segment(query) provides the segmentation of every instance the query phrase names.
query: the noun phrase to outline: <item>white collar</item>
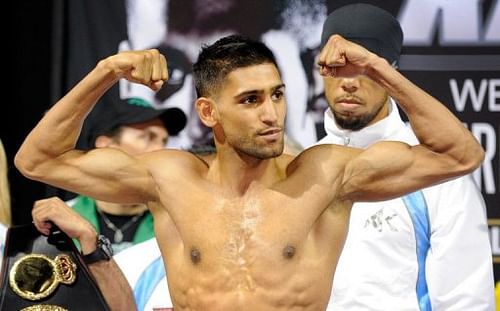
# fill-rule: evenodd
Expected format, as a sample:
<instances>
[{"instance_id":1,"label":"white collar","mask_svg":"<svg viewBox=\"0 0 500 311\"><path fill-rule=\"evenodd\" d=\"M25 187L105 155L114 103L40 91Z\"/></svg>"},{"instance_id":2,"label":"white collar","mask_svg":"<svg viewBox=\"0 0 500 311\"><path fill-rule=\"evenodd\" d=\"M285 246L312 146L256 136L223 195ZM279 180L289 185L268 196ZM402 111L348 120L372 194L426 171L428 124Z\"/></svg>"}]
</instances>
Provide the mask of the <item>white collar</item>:
<instances>
[{"instance_id":1,"label":"white collar","mask_svg":"<svg viewBox=\"0 0 500 311\"><path fill-rule=\"evenodd\" d=\"M408 129L400 117L398 108L391 97L390 111L387 117L373 124L356 131L342 129L338 127L334 119L333 114L329 108L325 111L324 118L324 127L327 134L326 142L352 146L352 147L365 148L378 141L385 140L405 140L400 136L406 136Z\"/></svg>"}]
</instances>

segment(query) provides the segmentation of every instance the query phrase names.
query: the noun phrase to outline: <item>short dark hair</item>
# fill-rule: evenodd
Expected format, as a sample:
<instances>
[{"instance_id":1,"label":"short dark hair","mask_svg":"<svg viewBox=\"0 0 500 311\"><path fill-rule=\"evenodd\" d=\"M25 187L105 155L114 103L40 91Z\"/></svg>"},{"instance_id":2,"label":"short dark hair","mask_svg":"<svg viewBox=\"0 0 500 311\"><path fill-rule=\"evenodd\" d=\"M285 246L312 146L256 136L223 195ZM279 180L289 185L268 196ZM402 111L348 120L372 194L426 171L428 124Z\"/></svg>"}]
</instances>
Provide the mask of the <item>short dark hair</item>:
<instances>
[{"instance_id":1,"label":"short dark hair","mask_svg":"<svg viewBox=\"0 0 500 311\"><path fill-rule=\"evenodd\" d=\"M273 64L278 68L274 53L263 43L241 35L230 35L217 40L214 44L203 46L197 61L193 66L194 78L197 95L197 97L214 95L216 93L228 74L234 70L240 68L267 63Z\"/></svg>"}]
</instances>

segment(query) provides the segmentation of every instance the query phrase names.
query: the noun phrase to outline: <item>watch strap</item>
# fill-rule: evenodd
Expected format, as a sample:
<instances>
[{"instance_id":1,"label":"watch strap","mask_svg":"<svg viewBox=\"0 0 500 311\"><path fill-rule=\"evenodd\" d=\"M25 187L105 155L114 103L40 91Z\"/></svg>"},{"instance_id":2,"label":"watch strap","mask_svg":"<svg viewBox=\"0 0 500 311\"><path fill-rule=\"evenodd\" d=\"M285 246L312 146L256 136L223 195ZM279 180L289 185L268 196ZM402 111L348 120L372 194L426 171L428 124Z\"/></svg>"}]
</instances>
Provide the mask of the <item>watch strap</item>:
<instances>
[{"instance_id":1,"label":"watch strap","mask_svg":"<svg viewBox=\"0 0 500 311\"><path fill-rule=\"evenodd\" d=\"M91 264L100 261L109 261L113 255L113 253L111 243L108 238L103 235L98 235L96 245L96 249L92 252L88 254L81 256L83 257L83 261L87 264Z\"/></svg>"}]
</instances>

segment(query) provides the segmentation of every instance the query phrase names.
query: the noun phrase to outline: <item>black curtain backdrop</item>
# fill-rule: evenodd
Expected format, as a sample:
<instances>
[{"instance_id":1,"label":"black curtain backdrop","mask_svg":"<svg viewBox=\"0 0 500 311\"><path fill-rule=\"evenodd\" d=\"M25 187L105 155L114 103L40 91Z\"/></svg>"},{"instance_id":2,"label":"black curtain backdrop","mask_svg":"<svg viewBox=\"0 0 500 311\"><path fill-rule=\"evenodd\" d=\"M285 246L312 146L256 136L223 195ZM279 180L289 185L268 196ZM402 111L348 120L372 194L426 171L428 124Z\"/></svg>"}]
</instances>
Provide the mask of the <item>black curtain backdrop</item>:
<instances>
[{"instance_id":1,"label":"black curtain backdrop","mask_svg":"<svg viewBox=\"0 0 500 311\"><path fill-rule=\"evenodd\" d=\"M46 109L51 106L50 92L51 88L50 79L51 72L52 12L54 1L21 0L12 2L13 7L12 16L13 23L9 28L14 34L8 37L14 39L11 48L3 47L11 52L12 58L7 60L12 75L11 86L8 91L10 100L3 103L1 139L6 150L9 169L9 177L11 189L13 223L18 224L31 222L31 208L34 200L45 197L46 188L44 184L28 180L17 171L13 164L13 158L25 137L36 124Z\"/></svg>"}]
</instances>

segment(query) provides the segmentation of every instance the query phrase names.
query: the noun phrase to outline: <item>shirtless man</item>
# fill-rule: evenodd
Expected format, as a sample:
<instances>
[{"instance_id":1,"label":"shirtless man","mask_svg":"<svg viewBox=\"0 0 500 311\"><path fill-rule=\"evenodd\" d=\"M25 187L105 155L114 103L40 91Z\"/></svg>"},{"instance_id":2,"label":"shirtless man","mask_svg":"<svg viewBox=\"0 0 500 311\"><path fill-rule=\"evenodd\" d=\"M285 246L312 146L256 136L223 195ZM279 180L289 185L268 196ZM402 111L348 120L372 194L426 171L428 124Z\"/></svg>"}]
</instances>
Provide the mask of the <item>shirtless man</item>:
<instances>
[{"instance_id":1,"label":"shirtless man","mask_svg":"<svg viewBox=\"0 0 500 311\"><path fill-rule=\"evenodd\" d=\"M128 155L119 150L104 148L83 152L74 148L84 118L103 94L122 77L159 90L167 76L166 59L155 50L123 52L100 61L94 69L47 113L26 139L15 158L16 167L27 177L102 200L126 203L147 203L155 219L155 232L166 267L169 288L175 310L324 310L327 306L334 271L346 236L351 205L356 201L389 199L470 172L480 165L485 153L472 134L442 104L406 79L389 65L386 60L337 35L332 35L319 57L320 73L344 76L363 74L383 86L408 114L421 145L413 146L398 142L380 142L365 150L335 145L322 145L309 148L296 157L283 154L283 132L286 107L283 84L272 52L262 43L235 36L226 37L203 49L194 67L195 82L198 95L195 105L201 121L213 130L217 153L202 158L180 150L163 150L137 156ZM349 113L351 102L345 101L345 113Z\"/></svg>"}]
</instances>

